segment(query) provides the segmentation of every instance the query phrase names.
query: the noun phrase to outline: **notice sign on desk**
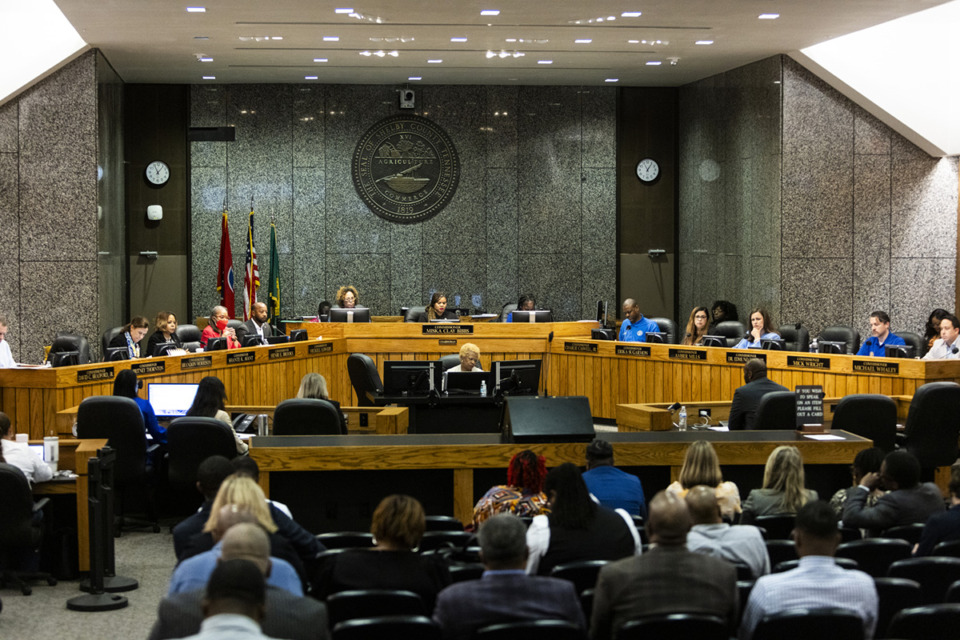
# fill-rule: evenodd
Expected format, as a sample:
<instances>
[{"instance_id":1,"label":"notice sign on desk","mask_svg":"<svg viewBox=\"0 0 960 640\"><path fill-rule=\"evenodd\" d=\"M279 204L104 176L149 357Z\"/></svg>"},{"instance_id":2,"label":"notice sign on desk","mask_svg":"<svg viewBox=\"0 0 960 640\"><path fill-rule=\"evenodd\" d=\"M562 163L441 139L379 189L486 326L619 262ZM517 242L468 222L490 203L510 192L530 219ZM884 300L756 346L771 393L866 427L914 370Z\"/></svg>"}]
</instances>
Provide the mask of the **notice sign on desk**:
<instances>
[{"instance_id":1,"label":"notice sign on desk","mask_svg":"<svg viewBox=\"0 0 960 640\"><path fill-rule=\"evenodd\" d=\"M795 387L796 399L796 426L798 429L805 425L819 425L823 424L824 418L824 405L823 401L824 393L821 385L799 385Z\"/></svg>"},{"instance_id":2,"label":"notice sign on desk","mask_svg":"<svg viewBox=\"0 0 960 640\"><path fill-rule=\"evenodd\" d=\"M471 335L475 332L473 325L441 324L426 324L422 325L422 335Z\"/></svg>"},{"instance_id":3,"label":"notice sign on desk","mask_svg":"<svg viewBox=\"0 0 960 640\"><path fill-rule=\"evenodd\" d=\"M333 343L321 343L319 344L313 344L308 347L308 353L312 355L314 354L327 353L333 353Z\"/></svg>"},{"instance_id":4,"label":"notice sign on desk","mask_svg":"<svg viewBox=\"0 0 960 640\"><path fill-rule=\"evenodd\" d=\"M254 362L256 358L255 352L251 351L242 351L244 352L228 353L226 357L226 364L238 364Z\"/></svg>"},{"instance_id":5,"label":"notice sign on desk","mask_svg":"<svg viewBox=\"0 0 960 640\"><path fill-rule=\"evenodd\" d=\"M114 368L111 366L106 366L77 372L77 382L88 382L113 379L114 375Z\"/></svg>"}]
</instances>

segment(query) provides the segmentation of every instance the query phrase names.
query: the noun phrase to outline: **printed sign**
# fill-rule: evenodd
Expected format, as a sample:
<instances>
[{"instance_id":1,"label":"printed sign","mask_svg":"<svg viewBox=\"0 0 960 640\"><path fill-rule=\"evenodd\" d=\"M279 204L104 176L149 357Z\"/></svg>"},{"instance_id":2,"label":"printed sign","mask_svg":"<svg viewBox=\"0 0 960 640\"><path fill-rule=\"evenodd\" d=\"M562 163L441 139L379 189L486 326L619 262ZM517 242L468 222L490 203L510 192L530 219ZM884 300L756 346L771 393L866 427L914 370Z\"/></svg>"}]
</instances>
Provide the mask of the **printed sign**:
<instances>
[{"instance_id":1,"label":"printed sign","mask_svg":"<svg viewBox=\"0 0 960 640\"><path fill-rule=\"evenodd\" d=\"M824 405L823 401L824 395L823 389L821 385L798 385L795 387L796 399L796 424L797 428L807 425L815 424L816 425L823 424L824 416Z\"/></svg>"},{"instance_id":2,"label":"printed sign","mask_svg":"<svg viewBox=\"0 0 960 640\"><path fill-rule=\"evenodd\" d=\"M165 361L159 361L149 360L147 361L136 362L131 365L131 370L138 375L165 373Z\"/></svg>"}]
</instances>

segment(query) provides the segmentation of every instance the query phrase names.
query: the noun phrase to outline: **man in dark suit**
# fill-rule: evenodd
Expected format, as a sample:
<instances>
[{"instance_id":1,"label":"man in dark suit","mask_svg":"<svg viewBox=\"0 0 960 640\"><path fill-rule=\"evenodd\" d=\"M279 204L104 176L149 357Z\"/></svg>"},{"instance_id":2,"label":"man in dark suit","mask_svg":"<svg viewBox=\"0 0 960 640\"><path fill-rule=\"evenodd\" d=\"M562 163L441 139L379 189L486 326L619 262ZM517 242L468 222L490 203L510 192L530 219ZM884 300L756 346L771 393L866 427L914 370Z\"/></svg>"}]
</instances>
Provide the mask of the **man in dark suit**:
<instances>
[{"instance_id":1,"label":"man in dark suit","mask_svg":"<svg viewBox=\"0 0 960 640\"><path fill-rule=\"evenodd\" d=\"M266 338L273 335L272 326L267 322L268 314L268 309L265 303L259 302L255 302L251 309L251 318L245 322L242 326L237 329L237 337L240 342L241 346L245 346L244 341L245 337L249 335L261 335L261 344L266 344Z\"/></svg>"},{"instance_id":2,"label":"man in dark suit","mask_svg":"<svg viewBox=\"0 0 960 640\"><path fill-rule=\"evenodd\" d=\"M614 638L625 623L642 616L676 613L698 613L716 615L724 619L732 632L735 628L739 611L735 569L732 564L720 559L689 551L685 544L692 521L685 500L663 490L654 497L649 506L648 528L653 546L641 556L632 556L607 564L600 570L595 591L590 631L591 640L608 640Z\"/></svg>"},{"instance_id":3,"label":"man in dark suit","mask_svg":"<svg viewBox=\"0 0 960 640\"><path fill-rule=\"evenodd\" d=\"M522 520L512 514L501 514L488 519L481 526L478 533L481 557L486 569L481 579L456 583L439 592L433 615L447 639L471 638L476 630L487 625L509 622L548 619L566 620L584 628L585 623L578 597L571 582L550 577L528 576L524 570L527 558L526 527Z\"/></svg>"},{"instance_id":4,"label":"man in dark suit","mask_svg":"<svg viewBox=\"0 0 960 640\"><path fill-rule=\"evenodd\" d=\"M269 637L293 640L325 640L329 637L327 613L325 605L312 598L295 596L283 589L268 585L266 589L265 614L260 623L263 633ZM200 589L176 594L161 601L158 610L158 617L149 636L149 640L160 640L190 636L199 632L204 616L203 606L204 590ZM241 545L224 545L218 566L222 566L227 561L241 559L252 562L266 578L271 572L270 547L266 533L258 527L250 526L244 530L245 543Z\"/></svg>"},{"instance_id":5,"label":"man in dark suit","mask_svg":"<svg viewBox=\"0 0 960 640\"><path fill-rule=\"evenodd\" d=\"M728 425L730 430L750 430L756 428L755 421L755 414L763 396L773 391L790 391L787 388L768 379L765 361L755 358L748 361L744 366L744 376L745 384L736 390L731 406Z\"/></svg>"}]
</instances>

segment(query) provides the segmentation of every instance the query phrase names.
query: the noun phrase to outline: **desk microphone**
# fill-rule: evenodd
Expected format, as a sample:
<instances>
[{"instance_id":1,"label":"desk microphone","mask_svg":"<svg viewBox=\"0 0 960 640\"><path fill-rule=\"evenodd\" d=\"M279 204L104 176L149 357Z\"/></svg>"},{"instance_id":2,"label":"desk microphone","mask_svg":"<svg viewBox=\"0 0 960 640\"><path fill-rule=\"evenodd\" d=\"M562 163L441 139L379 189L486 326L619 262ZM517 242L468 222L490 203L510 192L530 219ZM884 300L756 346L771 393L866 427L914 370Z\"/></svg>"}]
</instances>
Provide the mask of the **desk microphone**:
<instances>
[{"instance_id":1,"label":"desk microphone","mask_svg":"<svg viewBox=\"0 0 960 640\"><path fill-rule=\"evenodd\" d=\"M748 330L744 335L744 339L748 341L748 342L752 342L752 333Z\"/></svg>"},{"instance_id":2,"label":"desk microphone","mask_svg":"<svg viewBox=\"0 0 960 640\"><path fill-rule=\"evenodd\" d=\"M959 351L960 353L960 348L959 348L955 346L951 349L951 354L957 354Z\"/></svg>"}]
</instances>

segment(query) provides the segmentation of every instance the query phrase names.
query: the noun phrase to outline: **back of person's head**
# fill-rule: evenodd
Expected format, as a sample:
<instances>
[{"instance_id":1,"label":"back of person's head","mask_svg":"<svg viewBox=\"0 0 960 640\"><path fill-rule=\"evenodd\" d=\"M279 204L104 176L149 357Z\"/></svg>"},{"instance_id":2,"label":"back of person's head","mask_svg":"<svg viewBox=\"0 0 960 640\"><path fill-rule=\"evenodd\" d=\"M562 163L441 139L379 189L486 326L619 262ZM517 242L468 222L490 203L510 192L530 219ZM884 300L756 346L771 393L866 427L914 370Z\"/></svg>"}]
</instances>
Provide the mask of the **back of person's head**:
<instances>
[{"instance_id":1,"label":"back of person's head","mask_svg":"<svg viewBox=\"0 0 960 640\"><path fill-rule=\"evenodd\" d=\"M921 467L919 462L913 454L905 450L899 450L888 453L884 459L885 475L897 483L897 489L912 489L919 483L921 474Z\"/></svg>"},{"instance_id":2,"label":"back of person's head","mask_svg":"<svg viewBox=\"0 0 960 640\"><path fill-rule=\"evenodd\" d=\"M662 546L676 546L685 544L687 535L692 525L691 517L685 500L670 492L660 491L652 499L649 506L649 518L647 526L652 541Z\"/></svg>"},{"instance_id":3,"label":"back of person's head","mask_svg":"<svg viewBox=\"0 0 960 640\"><path fill-rule=\"evenodd\" d=\"M723 482L721 470L716 452L710 443L704 440L699 440L690 445L685 454L684 461L679 478L679 482L683 488L688 489L701 484L716 487Z\"/></svg>"},{"instance_id":4,"label":"back of person's head","mask_svg":"<svg viewBox=\"0 0 960 640\"><path fill-rule=\"evenodd\" d=\"M878 447L873 447L868 449L863 449L856 454L853 464L854 471L861 477L868 473L879 472L885 456L884 451Z\"/></svg>"},{"instance_id":5,"label":"back of person's head","mask_svg":"<svg viewBox=\"0 0 960 640\"><path fill-rule=\"evenodd\" d=\"M197 478L198 488L207 500L213 500L219 490L222 483L226 478L234 473L234 468L230 460L223 456L216 455L206 458L199 466L197 472Z\"/></svg>"},{"instance_id":6,"label":"back of person's head","mask_svg":"<svg viewBox=\"0 0 960 640\"><path fill-rule=\"evenodd\" d=\"M781 499L782 513L795 513L806 503L807 497L804 486L805 481L802 457L798 448L794 446L783 445L775 448L768 458L765 467L763 483L763 488L783 493Z\"/></svg>"},{"instance_id":7,"label":"back of person's head","mask_svg":"<svg viewBox=\"0 0 960 640\"><path fill-rule=\"evenodd\" d=\"M507 476L507 484L520 489L523 494L537 494L543 491L543 486L546 473L545 458L528 449L515 454L511 459L508 465Z\"/></svg>"},{"instance_id":8,"label":"back of person's head","mask_svg":"<svg viewBox=\"0 0 960 640\"><path fill-rule=\"evenodd\" d=\"M424 510L420 502L411 496L400 494L394 494L383 499L376 508L372 517L371 532L379 544L384 544L401 549L413 549L419 545L426 527Z\"/></svg>"},{"instance_id":9,"label":"back of person's head","mask_svg":"<svg viewBox=\"0 0 960 640\"><path fill-rule=\"evenodd\" d=\"M751 381L767 377L767 370L766 363L762 360L758 358L753 358L744 365L744 376L747 381Z\"/></svg>"},{"instance_id":10,"label":"back of person's head","mask_svg":"<svg viewBox=\"0 0 960 640\"><path fill-rule=\"evenodd\" d=\"M224 613L245 615L258 622L263 618L266 596L266 585L264 575L254 563L244 559L235 559L218 563L211 575L207 584L203 600L203 609L205 618Z\"/></svg>"},{"instance_id":11,"label":"back of person's head","mask_svg":"<svg viewBox=\"0 0 960 640\"><path fill-rule=\"evenodd\" d=\"M716 488L703 485L699 485L690 489L685 497L685 499L693 524L697 525L702 524L711 524L720 523L722 519L720 507L716 495Z\"/></svg>"},{"instance_id":12,"label":"back of person's head","mask_svg":"<svg viewBox=\"0 0 960 640\"><path fill-rule=\"evenodd\" d=\"M10 433L12 426L11 420L7 414L3 412L0 412L0 438L7 438Z\"/></svg>"},{"instance_id":13,"label":"back of person's head","mask_svg":"<svg viewBox=\"0 0 960 640\"><path fill-rule=\"evenodd\" d=\"M551 511L549 515L551 526L557 525L563 527L573 529L584 529L588 528L596 513L597 505L592 499L578 467L572 463L564 463L548 472L544 482L544 490L550 500Z\"/></svg>"},{"instance_id":14,"label":"back of person's head","mask_svg":"<svg viewBox=\"0 0 960 640\"><path fill-rule=\"evenodd\" d=\"M193 402L186 414L187 416L208 417L215 417L217 412L224 409L226 400L226 393L224 384L220 379L214 376L208 376L201 379L198 385L197 392Z\"/></svg>"},{"instance_id":15,"label":"back of person's head","mask_svg":"<svg viewBox=\"0 0 960 640\"><path fill-rule=\"evenodd\" d=\"M796 516L794 528L794 538L798 555L802 557L810 555L833 556L841 539L841 535L838 526L838 515L828 502L819 500L809 502L799 509Z\"/></svg>"},{"instance_id":16,"label":"back of person's head","mask_svg":"<svg viewBox=\"0 0 960 640\"><path fill-rule=\"evenodd\" d=\"M949 491L954 497L960 498L960 462L955 462L951 467L951 477L948 486Z\"/></svg>"},{"instance_id":17,"label":"back of person's head","mask_svg":"<svg viewBox=\"0 0 960 640\"><path fill-rule=\"evenodd\" d=\"M137 376L135 372L129 369L125 369L117 372L114 382L113 391L113 395L132 399L137 397L137 393L139 384Z\"/></svg>"},{"instance_id":18,"label":"back of person's head","mask_svg":"<svg viewBox=\"0 0 960 640\"><path fill-rule=\"evenodd\" d=\"M613 464L613 458L614 454L612 445L608 442L599 438L595 438L588 446L586 450L586 458L588 468L611 465Z\"/></svg>"},{"instance_id":19,"label":"back of person's head","mask_svg":"<svg viewBox=\"0 0 960 640\"><path fill-rule=\"evenodd\" d=\"M220 562L235 559L244 559L253 562L261 571L264 575L268 575L270 567L270 540L265 531L256 522L238 522L228 528L222 538Z\"/></svg>"},{"instance_id":20,"label":"back of person's head","mask_svg":"<svg viewBox=\"0 0 960 640\"><path fill-rule=\"evenodd\" d=\"M255 482L259 483L260 471L258 463L249 456L243 455L241 456L236 456L230 463L234 473L251 478Z\"/></svg>"},{"instance_id":21,"label":"back of person's head","mask_svg":"<svg viewBox=\"0 0 960 640\"><path fill-rule=\"evenodd\" d=\"M263 491L250 477L234 474L223 481L213 503L210 515L203 528L204 532L213 533L220 528L219 518L221 509L226 506L235 506L239 510L246 510L251 512L258 523L271 533L277 531L277 526L273 520Z\"/></svg>"},{"instance_id":22,"label":"back of person's head","mask_svg":"<svg viewBox=\"0 0 960 640\"><path fill-rule=\"evenodd\" d=\"M535 300L533 294L523 294L519 296L519 297L517 306L518 310L524 310L528 303L532 303L535 307Z\"/></svg>"},{"instance_id":23,"label":"back of person's head","mask_svg":"<svg viewBox=\"0 0 960 640\"><path fill-rule=\"evenodd\" d=\"M493 516L482 523L477 534L482 560L486 566L493 569L523 568L527 556L526 533L526 525L521 519L512 514L503 513Z\"/></svg>"},{"instance_id":24,"label":"back of person's head","mask_svg":"<svg viewBox=\"0 0 960 640\"><path fill-rule=\"evenodd\" d=\"M324 377L318 373L314 372L310 372L303 376L296 398L309 399L328 399L329 397L327 389L327 385Z\"/></svg>"}]
</instances>

